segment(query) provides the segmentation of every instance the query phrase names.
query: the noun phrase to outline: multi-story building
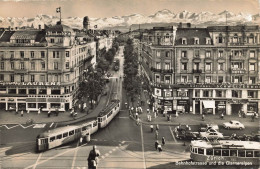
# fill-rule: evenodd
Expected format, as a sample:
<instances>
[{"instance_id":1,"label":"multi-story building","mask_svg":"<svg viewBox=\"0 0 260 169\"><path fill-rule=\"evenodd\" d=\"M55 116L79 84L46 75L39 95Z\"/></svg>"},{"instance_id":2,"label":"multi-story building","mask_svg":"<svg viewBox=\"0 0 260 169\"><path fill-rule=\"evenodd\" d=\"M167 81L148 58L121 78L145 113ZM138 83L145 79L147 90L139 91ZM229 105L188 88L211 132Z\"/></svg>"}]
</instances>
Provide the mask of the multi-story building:
<instances>
[{"instance_id":1,"label":"multi-story building","mask_svg":"<svg viewBox=\"0 0 260 169\"><path fill-rule=\"evenodd\" d=\"M71 108L75 102L79 81L84 69L88 69L86 67L95 65L96 59L96 42L87 42L76 37L76 34L70 27L60 24L41 30L31 30L1 31L0 34L0 107L3 109L8 110L17 108L27 110L36 110L41 107L46 110L58 108L60 112Z\"/></svg>"},{"instance_id":2,"label":"multi-story building","mask_svg":"<svg viewBox=\"0 0 260 169\"><path fill-rule=\"evenodd\" d=\"M143 33L142 44L142 53L140 57L141 65L141 72L149 78L153 88L153 93L154 107L159 108L165 111L201 113L205 112L214 114L223 112L228 114L236 113L241 110L248 114L254 111L259 113L260 109L260 75L259 71L260 65L260 32L259 26L213 26L205 28L192 28L189 23L186 27L181 26L176 28L172 27L156 27L148 31Z\"/></svg>"}]
</instances>

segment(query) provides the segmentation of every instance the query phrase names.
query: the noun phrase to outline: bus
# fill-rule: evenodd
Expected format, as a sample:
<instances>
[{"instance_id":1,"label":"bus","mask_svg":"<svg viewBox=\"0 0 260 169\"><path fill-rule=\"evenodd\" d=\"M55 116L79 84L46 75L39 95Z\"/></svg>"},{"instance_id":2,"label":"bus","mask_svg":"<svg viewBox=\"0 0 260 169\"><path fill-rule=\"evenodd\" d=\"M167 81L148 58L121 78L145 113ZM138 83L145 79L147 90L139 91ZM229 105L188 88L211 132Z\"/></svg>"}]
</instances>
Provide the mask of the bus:
<instances>
[{"instance_id":1,"label":"bus","mask_svg":"<svg viewBox=\"0 0 260 169\"><path fill-rule=\"evenodd\" d=\"M190 156L193 161L200 162L206 162L209 164L215 163L223 165L259 165L260 149L260 142L252 141L229 140L214 140L210 141L202 140L194 140L196 141L191 141L190 148Z\"/></svg>"}]
</instances>

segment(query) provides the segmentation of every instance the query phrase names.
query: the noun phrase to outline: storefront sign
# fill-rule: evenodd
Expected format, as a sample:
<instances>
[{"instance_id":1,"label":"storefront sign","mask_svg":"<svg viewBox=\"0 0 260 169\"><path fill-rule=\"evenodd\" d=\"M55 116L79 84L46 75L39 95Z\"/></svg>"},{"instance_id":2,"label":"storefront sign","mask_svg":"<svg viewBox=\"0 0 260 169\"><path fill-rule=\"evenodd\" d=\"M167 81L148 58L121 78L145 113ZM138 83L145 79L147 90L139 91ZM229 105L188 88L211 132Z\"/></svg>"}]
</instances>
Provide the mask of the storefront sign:
<instances>
[{"instance_id":1,"label":"storefront sign","mask_svg":"<svg viewBox=\"0 0 260 169\"><path fill-rule=\"evenodd\" d=\"M188 105L188 100L178 100L177 103L177 105Z\"/></svg>"},{"instance_id":2,"label":"storefront sign","mask_svg":"<svg viewBox=\"0 0 260 169\"><path fill-rule=\"evenodd\" d=\"M188 97L174 97L174 99L180 99L178 100L184 99L185 100L190 98Z\"/></svg>"},{"instance_id":3,"label":"storefront sign","mask_svg":"<svg viewBox=\"0 0 260 169\"><path fill-rule=\"evenodd\" d=\"M11 85L24 86L59 86L62 84L59 82L0 82L0 86L7 86Z\"/></svg>"},{"instance_id":4,"label":"storefront sign","mask_svg":"<svg viewBox=\"0 0 260 169\"><path fill-rule=\"evenodd\" d=\"M156 96L162 96L161 93L162 95L161 90L162 89L155 88L154 87L154 92Z\"/></svg>"}]
</instances>

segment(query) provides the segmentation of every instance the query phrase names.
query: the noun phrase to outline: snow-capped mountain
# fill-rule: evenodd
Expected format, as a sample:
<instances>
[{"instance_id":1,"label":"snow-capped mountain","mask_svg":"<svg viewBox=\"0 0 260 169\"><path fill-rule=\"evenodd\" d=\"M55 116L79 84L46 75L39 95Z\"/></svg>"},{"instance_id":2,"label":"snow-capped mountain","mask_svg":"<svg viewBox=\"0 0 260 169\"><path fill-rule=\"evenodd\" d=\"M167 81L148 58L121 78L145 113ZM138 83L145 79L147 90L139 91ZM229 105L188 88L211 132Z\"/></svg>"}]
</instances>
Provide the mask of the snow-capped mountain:
<instances>
[{"instance_id":1,"label":"snow-capped mountain","mask_svg":"<svg viewBox=\"0 0 260 169\"><path fill-rule=\"evenodd\" d=\"M106 28L121 27L129 27L134 24L141 24L164 23L170 23L189 22L193 25L202 24L224 24L227 20L228 24L231 24L255 23L259 24L259 14L252 15L240 12L242 13L235 14L226 10L217 14L209 12L202 12L198 13L190 12L185 10L181 12L175 14L175 13L167 9L162 10L157 12L151 15L146 16L139 14L135 14L124 16L117 16L105 18L90 18L90 27L92 28L96 25L98 25L98 29ZM9 17L4 18L0 16L0 27L19 27L28 26L37 28L39 24L43 28L44 24L49 25L53 25L60 20L58 16L45 15L43 14L39 14L33 18L21 17L23 18ZM83 18L79 17L70 17L66 18L62 18L63 24L70 26L73 28L82 29Z\"/></svg>"}]
</instances>

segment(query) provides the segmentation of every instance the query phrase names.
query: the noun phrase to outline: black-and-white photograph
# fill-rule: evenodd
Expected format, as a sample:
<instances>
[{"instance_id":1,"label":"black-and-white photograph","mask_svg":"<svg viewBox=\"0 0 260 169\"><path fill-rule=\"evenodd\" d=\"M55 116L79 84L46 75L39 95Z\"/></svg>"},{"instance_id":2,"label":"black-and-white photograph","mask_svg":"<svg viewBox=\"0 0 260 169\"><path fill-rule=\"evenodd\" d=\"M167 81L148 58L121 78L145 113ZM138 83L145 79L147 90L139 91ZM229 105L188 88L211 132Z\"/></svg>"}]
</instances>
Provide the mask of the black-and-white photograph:
<instances>
[{"instance_id":1,"label":"black-and-white photograph","mask_svg":"<svg viewBox=\"0 0 260 169\"><path fill-rule=\"evenodd\" d=\"M260 135L259 124L260 102L260 0L0 0L0 169L7 169L216 169L258 169L260 154Z\"/></svg>"}]
</instances>

